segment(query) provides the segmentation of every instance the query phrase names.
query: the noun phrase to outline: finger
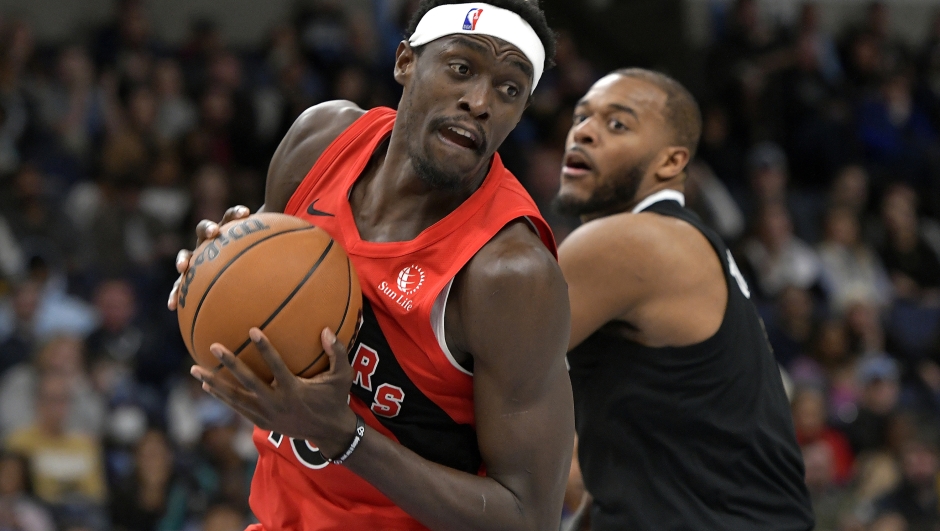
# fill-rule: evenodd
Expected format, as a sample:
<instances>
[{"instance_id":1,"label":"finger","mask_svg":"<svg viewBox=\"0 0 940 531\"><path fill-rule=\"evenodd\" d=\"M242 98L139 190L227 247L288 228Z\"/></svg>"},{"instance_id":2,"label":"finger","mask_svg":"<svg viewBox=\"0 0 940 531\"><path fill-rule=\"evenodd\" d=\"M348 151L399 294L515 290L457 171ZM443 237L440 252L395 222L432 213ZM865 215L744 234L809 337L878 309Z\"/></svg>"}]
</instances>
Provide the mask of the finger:
<instances>
[{"instance_id":1,"label":"finger","mask_svg":"<svg viewBox=\"0 0 940 531\"><path fill-rule=\"evenodd\" d=\"M246 217L250 214L250 211L247 207L240 205L229 208L227 211L226 211L220 223L222 225L234 220L240 219Z\"/></svg>"},{"instance_id":2,"label":"finger","mask_svg":"<svg viewBox=\"0 0 940 531\"><path fill-rule=\"evenodd\" d=\"M260 413L253 409L245 406L243 403L239 402L224 394L217 388L210 385L205 382L202 385L202 389L209 394L225 404L246 418L254 424L263 430L266 429L267 421Z\"/></svg>"},{"instance_id":3,"label":"finger","mask_svg":"<svg viewBox=\"0 0 940 531\"><path fill-rule=\"evenodd\" d=\"M174 311L177 309L178 299L178 291L181 284L182 277L179 277L175 282L171 290L168 301L167 306L170 311Z\"/></svg>"},{"instance_id":4,"label":"finger","mask_svg":"<svg viewBox=\"0 0 940 531\"><path fill-rule=\"evenodd\" d=\"M185 249L183 249L178 252L175 262L176 269L178 273L183 274L189 269L189 265L192 252Z\"/></svg>"},{"instance_id":5,"label":"finger","mask_svg":"<svg viewBox=\"0 0 940 531\"><path fill-rule=\"evenodd\" d=\"M196 228L197 246L201 244L208 239L215 238L218 234L219 229L217 224L210 220L203 220L198 223Z\"/></svg>"},{"instance_id":6,"label":"finger","mask_svg":"<svg viewBox=\"0 0 940 531\"><path fill-rule=\"evenodd\" d=\"M321 333L321 342L330 362L329 369L326 373L332 375L340 373L344 368L349 366L349 363L346 348L329 328L325 328Z\"/></svg>"},{"instance_id":7,"label":"finger","mask_svg":"<svg viewBox=\"0 0 940 531\"><path fill-rule=\"evenodd\" d=\"M250 337L274 376L275 381L280 385L285 386L295 383L296 377L286 365L280 355L260 329L256 328L251 328L249 332Z\"/></svg>"},{"instance_id":8,"label":"finger","mask_svg":"<svg viewBox=\"0 0 940 531\"><path fill-rule=\"evenodd\" d=\"M257 402L257 396L241 386L234 383L228 378L219 375L217 371L195 365L190 368L190 374L196 379L203 383L203 388L211 388L217 393L224 395L230 399L243 403L243 407L254 407Z\"/></svg>"},{"instance_id":9,"label":"finger","mask_svg":"<svg viewBox=\"0 0 940 531\"><path fill-rule=\"evenodd\" d=\"M210 351L220 362L225 368L229 369L235 377L245 388L254 393L262 401L271 401L273 398L270 387L259 379L248 366L222 345L218 343L210 344Z\"/></svg>"}]
</instances>

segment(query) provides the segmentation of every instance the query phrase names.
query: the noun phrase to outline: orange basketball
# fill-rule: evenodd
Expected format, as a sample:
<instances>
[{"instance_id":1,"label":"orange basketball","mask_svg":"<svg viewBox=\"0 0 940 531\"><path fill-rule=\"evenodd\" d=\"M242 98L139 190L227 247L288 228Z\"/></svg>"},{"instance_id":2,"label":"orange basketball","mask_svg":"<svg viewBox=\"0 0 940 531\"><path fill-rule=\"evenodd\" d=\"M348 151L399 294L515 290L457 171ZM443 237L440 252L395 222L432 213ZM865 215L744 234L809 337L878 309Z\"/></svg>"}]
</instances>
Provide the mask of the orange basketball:
<instances>
[{"instance_id":1,"label":"orange basketball","mask_svg":"<svg viewBox=\"0 0 940 531\"><path fill-rule=\"evenodd\" d=\"M326 370L330 364L320 341L321 331L328 326L346 346L351 346L360 323L362 302L358 278L346 253L324 230L296 217L274 213L260 213L220 226L219 237L205 242L194 250L189 269L181 285L177 312L182 336L193 359L203 367L224 369L208 349L212 343L221 343L241 359L264 381L272 382L272 374L248 335L250 328L257 327L263 331L293 373L306 378Z\"/></svg>"}]
</instances>

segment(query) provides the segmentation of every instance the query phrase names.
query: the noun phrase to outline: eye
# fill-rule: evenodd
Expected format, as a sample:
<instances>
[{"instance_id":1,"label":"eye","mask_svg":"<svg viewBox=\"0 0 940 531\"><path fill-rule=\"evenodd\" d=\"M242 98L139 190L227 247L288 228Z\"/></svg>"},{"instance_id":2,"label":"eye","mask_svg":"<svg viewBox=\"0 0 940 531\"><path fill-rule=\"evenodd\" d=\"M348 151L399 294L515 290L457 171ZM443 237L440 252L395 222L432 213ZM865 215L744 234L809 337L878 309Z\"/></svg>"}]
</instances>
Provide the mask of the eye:
<instances>
[{"instance_id":1,"label":"eye","mask_svg":"<svg viewBox=\"0 0 940 531\"><path fill-rule=\"evenodd\" d=\"M519 90L516 86L509 84L505 85L504 86L504 90L507 95L513 98L514 98L519 94Z\"/></svg>"},{"instance_id":2,"label":"eye","mask_svg":"<svg viewBox=\"0 0 940 531\"><path fill-rule=\"evenodd\" d=\"M470 71L469 67L465 64L461 63L451 63L450 67L454 72L462 76L469 75Z\"/></svg>"},{"instance_id":3,"label":"eye","mask_svg":"<svg viewBox=\"0 0 940 531\"><path fill-rule=\"evenodd\" d=\"M588 118L585 115L576 113L573 117L573 122L574 124L578 124L582 122Z\"/></svg>"},{"instance_id":4,"label":"eye","mask_svg":"<svg viewBox=\"0 0 940 531\"><path fill-rule=\"evenodd\" d=\"M609 123L609 127L614 130L623 131L629 130L628 129L626 125L625 125L621 122L615 119L611 119Z\"/></svg>"}]
</instances>

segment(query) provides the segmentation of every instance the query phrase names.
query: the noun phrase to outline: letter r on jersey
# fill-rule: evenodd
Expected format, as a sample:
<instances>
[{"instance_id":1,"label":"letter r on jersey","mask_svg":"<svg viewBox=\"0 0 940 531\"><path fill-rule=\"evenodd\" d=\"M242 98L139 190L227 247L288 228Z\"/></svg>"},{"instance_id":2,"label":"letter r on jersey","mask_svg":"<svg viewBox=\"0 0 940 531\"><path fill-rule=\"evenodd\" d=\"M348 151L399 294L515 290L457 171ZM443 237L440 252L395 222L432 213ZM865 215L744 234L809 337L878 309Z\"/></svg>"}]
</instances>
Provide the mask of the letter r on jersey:
<instances>
[{"instance_id":1,"label":"letter r on jersey","mask_svg":"<svg viewBox=\"0 0 940 531\"><path fill-rule=\"evenodd\" d=\"M371 377L375 374L379 360L377 351L361 343L360 344L355 354L351 365L354 373L353 383L359 385L363 388L369 391L373 391Z\"/></svg>"}]
</instances>

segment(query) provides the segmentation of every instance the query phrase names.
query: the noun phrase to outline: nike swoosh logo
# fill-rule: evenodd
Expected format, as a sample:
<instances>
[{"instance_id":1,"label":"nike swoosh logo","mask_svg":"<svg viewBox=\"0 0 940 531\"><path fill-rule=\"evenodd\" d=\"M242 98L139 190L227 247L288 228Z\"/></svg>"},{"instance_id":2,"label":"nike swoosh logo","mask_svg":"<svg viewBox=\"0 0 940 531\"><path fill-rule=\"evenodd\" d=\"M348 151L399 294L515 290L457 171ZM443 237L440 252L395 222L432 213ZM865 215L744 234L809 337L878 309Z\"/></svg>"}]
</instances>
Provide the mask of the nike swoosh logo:
<instances>
[{"instance_id":1,"label":"nike swoosh logo","mask_svg":"<svg viewBox=\"0 0 940 531\"><path fill-rule=\"evenodd\" d=\"M308 206L307 211L308 214L314 216L319 216L334 217L334 214L322 211L315 208L315 204L319 201L320 198L316 199Z\"/></svg>"}]
</instances>

